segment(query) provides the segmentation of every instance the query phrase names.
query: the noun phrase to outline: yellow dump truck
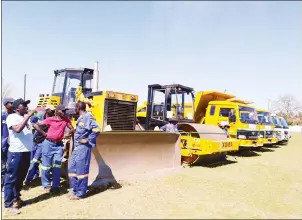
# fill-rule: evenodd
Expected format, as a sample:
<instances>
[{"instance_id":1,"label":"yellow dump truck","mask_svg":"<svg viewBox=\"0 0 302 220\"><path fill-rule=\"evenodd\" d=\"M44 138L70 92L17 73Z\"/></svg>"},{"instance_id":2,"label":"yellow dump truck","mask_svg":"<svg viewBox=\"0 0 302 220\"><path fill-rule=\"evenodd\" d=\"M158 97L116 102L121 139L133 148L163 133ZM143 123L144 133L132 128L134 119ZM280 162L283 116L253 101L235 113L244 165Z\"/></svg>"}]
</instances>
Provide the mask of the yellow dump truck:
<instances>
[{"instance_id":1,"label":"yellow dump truck","mask_svg":"<svg viewBox=\"0 0 302 220\"><path fill-rule=\"evenodd\" d=\"M195 113L194 102L195 97L193 88L192 88L178 84L166 85L153 84L148 86L148 99L143 105L138 108L137 117L140 122L146 130L152 130L167 124L170 119L175 118L179 121L178 128L181 134L181 143L180 145L182 162L192 165L209 160L225 158L226 152L234 151L238 151L238 144L237 140L228 138L225 132L216 125L208 125L196 123L195 117L198 112ZM188 112L186 106L191 105L192 113ZM191 101L190 104L185 104L186 101Z\"/></svg>"},{"instance_id":2,"label":"yellow dump truck","mask_svg":"<svg viewBox=\"0 0 302 220\"><path fill-rule=\"evenodd\" d=\"M239 142L239 147L258 147L263 146L263 141L259 137L259 129L257 126L258 121L256 109L254 107L250 106L248 101L238 99L233 95L216 91L201 91L196 93L195 104L196 112L200 112L199 113L196 119L198 123L203 124L209 124L216 125L220 123L227 123L229 126L228 132L231 138L237 139Z\"/></svg>"},{"instance_id":3,"label":"yellow dump truck","mask_svg":"<svg viewBox=\"0 0 302 220\"><path fill-rule=\"evenodd\" d=\"M257 111L257 115L259 123L260 131L260 138L262 138L264 143L264 145L272 145L277 143L278 141L277 135L275 131L274 130L274 126L270 112L266 110L262 109L256 109Z\"/></svg>"},{"instance_id":4,"label":"yellow dump truck","mask_svg":"<svg viewBox=\"0 0 302 220\"><path fill-rule=\"evenodd\" d=\"M181 161L179 145L180 143L180 135L160 132L136 131L136 115L138 96L133 94L129 94L113 91L100 91L94 86L92 89L92 80L99 77L94 75L97 71L86 68L67 68L54 71L55 77L51 95L41 95L37 106L55 105L62 104L68 107L67 113L72 120L74 126L79 115L76 114L75 109L76 101L81 100L86 102L92 115L94 116L101 129L101 133L97 139L97 146L92 151L89 178L89 185L95 187L112 182L134 178L135 179L142 178L150 173L154 175L160 171L171 171L181 167ZM66 167L73 148L73 138L65 140L65 159L64 168L62 173L66 178Z\"/></svg>"}]
</instances>

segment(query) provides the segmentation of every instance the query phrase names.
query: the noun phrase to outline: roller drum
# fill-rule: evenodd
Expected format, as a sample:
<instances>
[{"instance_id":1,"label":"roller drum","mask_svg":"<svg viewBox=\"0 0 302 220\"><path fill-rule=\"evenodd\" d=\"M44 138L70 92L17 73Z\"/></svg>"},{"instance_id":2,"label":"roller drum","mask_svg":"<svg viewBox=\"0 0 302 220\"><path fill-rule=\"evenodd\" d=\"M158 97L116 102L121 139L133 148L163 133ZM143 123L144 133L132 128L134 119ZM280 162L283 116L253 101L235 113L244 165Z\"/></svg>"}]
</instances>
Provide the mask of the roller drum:
<instances>
[{"instance_id":1,"label":"roller drum","mask_svg":"<svg viewBox=\"0 0 302 220\"><path fill-rule=\"evenodd\" d=\"M225 141L229 139L222 129L217 126L213 125L202 124L192 123L179 123L178 125L178 129L184 132L192 132L191 135L192 137L197 138L214 141ZM218 153L209 155L199 155L193 154L190 156L183 156L181 157L182 163L186 164L195 165L199 164L206 163L209 161L217 160L225 158L226 153L224 152L220 152L222 153Z\"/></svg>"}]
</instances>

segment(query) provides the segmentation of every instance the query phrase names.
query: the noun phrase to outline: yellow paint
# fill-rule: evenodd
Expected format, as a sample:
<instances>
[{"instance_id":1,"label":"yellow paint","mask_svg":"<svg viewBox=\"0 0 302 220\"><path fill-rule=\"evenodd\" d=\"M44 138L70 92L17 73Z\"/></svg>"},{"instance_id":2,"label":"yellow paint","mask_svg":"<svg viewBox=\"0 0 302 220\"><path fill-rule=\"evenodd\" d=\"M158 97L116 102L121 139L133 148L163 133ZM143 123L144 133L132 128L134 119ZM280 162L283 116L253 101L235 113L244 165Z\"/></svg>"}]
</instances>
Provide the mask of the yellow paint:
<instances>
[{"instance_id":1,"label":"yellow paint","mask_svg":"<svg viewBox=\"0 0 302 220\"><path fill-rule=\"evenodd\" d=\"M181 137L181 150L182 156L190 156L191 154L200 155L208 155L216 153L228 152L237 151L239 150L239 145L237 140L235 139L231 139L231 138L226 141L215 141L204 139L192 137L191 136L190 134L182 134Z\"/></svg>"},{"instance_id":2,"label":"yellow paint","mask_svg":"<svg viewBox=\"0 0 302 220\"><path fill-rule=\"evenodd\" d=\"M136 104L138 100L138 96L136 95L123 93L111 91L103 91L101 95L96 95L92 97L92 102L93 100L94 105L92 108L92 114L96 120L101 129L102 132L103 130L104 122L105 102L107 99L123 101L132 102L136 102Z\"/></svg>"},{"instance_id":3,"label":"yellow paint","mask_svg":"<svg viewBox=\"0 0 302 220\"><path fill-rule=\"evenodd\" d=\"M255 124L251 124L240 122L239 107L244 107L255 108L247 104L253 103L248 101L247 101L236 98L234 95L211 90L209 91L200 91L195 94L194 107L194 112L193 110L192 103L185 103L184 118L188 118L188 114L192 113L195 123L204 124L218 125L220 122L225 121L229 122L229 118L218 115L221 108L229 108L235 110L236 122L234 123L229 123L230 127L228 131L231 137L238 140L239 146L246 147L263 146L264 140L259 139L259 138L254 141L252 140L245 140L237 139L237 130L248 130L258 132L259 128ZM137 112L137 117L146 117L146 112ZM211 107L215 108L214 114L211 114ZM146 107L146 102L140 108ZM175 109L173 109L173 115L175 115ZM256 109L255 112L256 115Z\"/></svg>"},{"instance_id":4,"label":"yellow paint","mask_svg":"<svg viewBox=\"0 0 302 220\"><path fill-rule=\"evenodd\" d=\"M53 105L55 107L60 104L61 98L60 96L48 96L44 95L40 97L37 104L37 107L46 107L48 105Z\"/></svg>"}]
</instances>

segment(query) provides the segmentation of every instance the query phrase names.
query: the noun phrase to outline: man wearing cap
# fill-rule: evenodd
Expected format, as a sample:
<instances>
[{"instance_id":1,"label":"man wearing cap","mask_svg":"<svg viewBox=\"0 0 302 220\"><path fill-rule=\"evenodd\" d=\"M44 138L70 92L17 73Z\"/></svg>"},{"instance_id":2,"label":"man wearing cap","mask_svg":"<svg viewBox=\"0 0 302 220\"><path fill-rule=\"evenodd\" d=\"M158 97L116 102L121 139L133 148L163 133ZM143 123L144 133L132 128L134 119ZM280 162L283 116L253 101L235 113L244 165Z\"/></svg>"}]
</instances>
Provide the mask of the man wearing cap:
<instances>
[{"instance_id":1,"label":"man wearing cap","mask_svg":"<svg viewBox=\"0 0 302 220\"><path fill-rule=\"evenodd\" d=\"M38 131L34 131L34 150L32 151L31 158L31 162L30 166L25 182L25 188L29 188L29 185L31 181L39 177L39 164L41 163L42 157L42 144L46 137ZM49 105L45 107L45 112L44 116L42 115L37 115L35 116L36 120L32 122L33 126L44 119L55 116L54 115L54 110L55 110L54 106L50 105ZM38 125L42 131L46 133L48 129L48 125Z\"/></svg>"},{"instance_id":2,"label":"man wearing cap","mask_svg":"<svg viewBox=\"0 0 302 220\"><path fill-rule=\"evenodd\" d=\"M21 98L14 101L12 105L13 109L16 113L9 114L6 120L7 125L9 132L9 136L10 144L8 149L7 170L5 177L4 190L4 200L5 208L8 208L11 213L16 214L20 213L19 209L22 204L21 196L20 192L30 164L30 153L33 147L33 136L29 126L28 121L35 112L35 110L28 112L28 108L27 106L30 102L29 100L25 101Z\"/></svg>"},{"instance_id":3,"label":"man wearing cap","mask_svg":"<svg viewBox=\"0 0 302 220\"><path fill-rule=\"evenodd\" d=\"M74 130L69 119L65 115L67 108L63 105L57 105L55 112L55 116L47 118L41 122L34 125L35 129L42 125L47 125L48 129L47 134L44 132L41 133L47 138L43 141L42 150L42 185L47 193L51 191L51 190L55 192L59 192L61 171L61 166L63 155L63 143L64 133L67 126L70 130L69 133L73 133ZM52 167L53 179L52 187L51 188L50 177L50 170Z\"/></svg>"},{"instance_id":4,"label":"man wearing cap","mask_svg":"<svg viewBox=\"0 0 302 220\"><path fill-rule=\"evenodd\" d=\"M3 105L5 106L6 110L5 112L2 112L1 121L2 119L1 130L1 137L2 141L1 150L1 191L3 191L4 182L6 170L7 154L8 149L9 145L8 141L9 137L9 133L6 122L6 119L9 114L14 113L12 106L12 104L14 101L14 99L9 97L10 98L5 98L3 101Z\"/></svg>"},{"instance_id":5,"label":"man wearing cap","mask_svg":"<svg viewBox=\"0 0 302 220\"><path fill-rule=\"evenodd\" d=\"M230 128L229 123L225 121L220 121L222 122L218 123L218 125L224 132L227 136L228 138L229 136L228 129Z\"/></svg>"},{"instance_id":6,"label":"man wearing cap","mask_svg":"<svg viewBox=\"0 0 302 220\"><path fill-rule=\"evenodd\" d=\"M160 128L161 131L176 133L178 132L178 125L177 127L178 120L175 118L170 118L169 121L169 123L165 125Z\"/></svg>"}]
</instances>

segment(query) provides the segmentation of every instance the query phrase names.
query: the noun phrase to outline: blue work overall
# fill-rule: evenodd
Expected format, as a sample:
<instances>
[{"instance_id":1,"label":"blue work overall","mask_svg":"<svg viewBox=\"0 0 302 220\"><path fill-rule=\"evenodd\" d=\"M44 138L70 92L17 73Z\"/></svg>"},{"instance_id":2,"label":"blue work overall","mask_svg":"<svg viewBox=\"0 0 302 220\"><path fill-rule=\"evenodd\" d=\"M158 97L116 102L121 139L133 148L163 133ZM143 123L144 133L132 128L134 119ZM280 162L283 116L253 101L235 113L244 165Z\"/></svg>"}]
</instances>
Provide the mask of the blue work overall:
<instances>
[{"instance_id":1,"label":"blue work overall","mask_svg":"<svg viewBox=\"0 0 302 220\"><path fill-rule=\"evenodd\" d=\"M38 178L39 176L39 164L41 163L42 157L42 143L45 138L37 131L34 131L34 143L35 143L33 151L31 153L31 161L29 170L25 181L25 185L28 185L34 179ZM32 117L31 118L31 122L32 124L36 124L39 120L38 117L34 116ZM48 127L44 125L45 126L38 126L45 132L47 132Z\"/></svg>"},{"instance_id":2,"label":"blue work overall","mask_svg":"<svg viewBox=\"0 0 302 220\"><path fill-rule=\"evenodd\" d=\"M28 169L30 165L30 152L12 152L8 151L7 170L7 172L5 176L4 193L5 197L4 200L5 208L11 207L15 201L20 200L20 196L21 196L20 192L22 188L24 179L25 179Z\"/></svg>"},{"instance_id":3,"label":"blue work overall","mask_svg":"<svg viewBox=\"0 0 302 220\"><path fill-rule=\"evenodd\" d=\"M60 185L61 167L62 160L63 156L63 142L53 142L47 139L45 139L42 146L42 171L41 175L42 185L45 188L49 188L51 187L50 176L50 169L52 169L53 179L53 181L52 186L53 190L59 190Z\"/></svg>"},{"instance_id":4,"label":"blue work overall","mask_svg":"<svg viewBox=\"0 0 302 220\"><path fill-rule=\"evenodd\" d=\"M27 185L34 179L38 178L39 176L39 164L41 163L42 155L42 143L38 143L40 144L35 144L34 149L31 153L31 162L28 173L26 178L25 183Z\"/></svg>"},{"instance_id":5,"label":"blue work overall","mask_svg":"<svg viewBox=\"0 0 302 220\"><path fill-rule=\"evenodd\" d=\"M8 143L9 134L6 122L6 117L7 119L8 114L9 113L5 112L3 114L2 112L1 118L2 122L1 127L1 137L2 141L1 148L1 189L4 185L5 175L7 171L6 165L7 163L7 156L9 144Z\"/></svg>"},{"instance_id":6,"label":"blue work overall","mask_svg":"<svg viewBox=\"0 0 302 220\"><path fill-rule=\"evenodd\" d=\"M87 189L88 185L88 180L90 161L91 153L91 149L96 146L96 137L99 135L100 131L99 127L92 115L86 112L78 118L76 125L75 140L75 147L73 152L69 161L68 169L68 173L70 181L70 186L73 190L73 194L78 197L82 198L86 196ZM80 139L88 139L88 143L84 144L80 143Z\"/></svg>"}]
</instances>

